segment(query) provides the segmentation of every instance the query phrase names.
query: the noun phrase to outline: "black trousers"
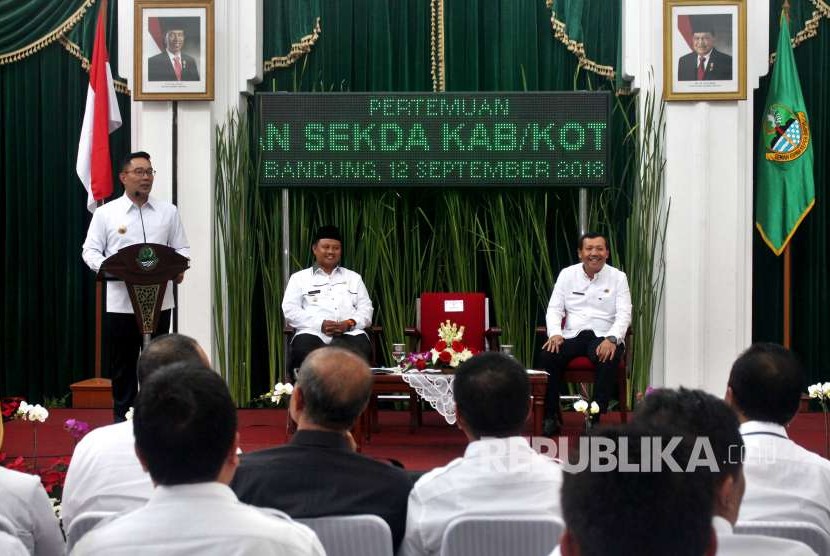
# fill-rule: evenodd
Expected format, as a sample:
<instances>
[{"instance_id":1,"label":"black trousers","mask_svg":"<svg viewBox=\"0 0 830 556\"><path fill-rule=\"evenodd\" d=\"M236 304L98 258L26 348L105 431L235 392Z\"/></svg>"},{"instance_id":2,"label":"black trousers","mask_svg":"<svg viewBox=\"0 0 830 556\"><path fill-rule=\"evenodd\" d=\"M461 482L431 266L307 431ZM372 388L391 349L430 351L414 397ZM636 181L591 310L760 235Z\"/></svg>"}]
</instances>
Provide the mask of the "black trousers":
<instances>
[{"instance_id":1,"label":"black trousers","mask_svg":"<svg viewBox=\"0 0 830 556\"><path fill-rule=\"evenodd\" d=\"M142 345L142 336L139 331L134 314L130 313L105 313L105 328L107 336L108 359L114 405L113 409L115 422L125 421L125 414L134 403L137 392L137 362ZM153 337L168 333L170 328L171 316L172 311L168 309L161 312L156 330Z\"/></svg>"},{"instance_id":2,"label":"black trousers","mask_svg":"<svg viewBox=\"0 0 830 556\"><path fill-rule=\"evenodd\" d=\"M315 350L326 346L322 339L312 334L295 334L291 342L289 350L289 376L294 377L293 370L299 368L308 354ZM371 358L372 350L367 334L351 335L344 334L339 336L335 336L329 345L350 350L358 354L369 363Z\"/></svg>"},{"instance_id":3,"label":"black trousers","mask_svg":"<svg viewBox=\"0 0 830 556\"><path fill-rule=\"evenodd\" d=\"M609 402L615 393L617 368L624 349L624 345L618 345L613 358L603 363L599 362L596 353L597 348L604 338L596 336L593 331L588 330L580 332L575 338L565 339L558 353L541 350L538 360L539 366L549 373L546 395L545 412L545 418L554 418L558 413L560 400L559 396L560 380L563 372L569 362L573 359L580 356L587 356L594 365L597 373L594 389L594 400L599 405L601 413L606 413Z\"/></svg>"}]
</instances>

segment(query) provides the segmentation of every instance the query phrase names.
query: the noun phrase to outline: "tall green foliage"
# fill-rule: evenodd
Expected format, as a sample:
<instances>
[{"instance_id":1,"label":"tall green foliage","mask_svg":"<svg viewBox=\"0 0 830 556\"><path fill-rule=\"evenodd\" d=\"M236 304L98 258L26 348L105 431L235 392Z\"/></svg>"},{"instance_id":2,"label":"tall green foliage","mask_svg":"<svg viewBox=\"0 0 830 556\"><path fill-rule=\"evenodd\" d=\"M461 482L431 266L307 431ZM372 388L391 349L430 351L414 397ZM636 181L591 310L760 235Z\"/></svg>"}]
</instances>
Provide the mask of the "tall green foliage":
<instances>
[{"instance_id":1,"label":"tall green foliage","mask_svg":"<svg viewBox=\"0 0 830 556\"><path fill-rule=\"evenodd\" d=\"M256 226L259 267L262 284L268 349L269 385L285 381L285 365L280 365L285 357L285 343L283 339L284 320L281 308L282 295L286 285L283 276L282 247L281 241L282 233L282 205L278 191L268 191L260 189L256 195Z\"/></svg>"},{"instance_id":2,"label":"tall green foliage","mask_svg":"<svg viewBox=\"0 0 830 556\"><path fill-rule=\"evenodd\" d=\"M256 261L257 237L254 225L255 205L249 131L247 118L237 112L231 112L225 124L215 127L216 171L214 187L216 231L213 244L214 266L214 324L217 341L218 369L227 382L231 393L237 404L244 404L250 399L251 325L252 298L256 274Z\"/></svg>"}]
</instances>

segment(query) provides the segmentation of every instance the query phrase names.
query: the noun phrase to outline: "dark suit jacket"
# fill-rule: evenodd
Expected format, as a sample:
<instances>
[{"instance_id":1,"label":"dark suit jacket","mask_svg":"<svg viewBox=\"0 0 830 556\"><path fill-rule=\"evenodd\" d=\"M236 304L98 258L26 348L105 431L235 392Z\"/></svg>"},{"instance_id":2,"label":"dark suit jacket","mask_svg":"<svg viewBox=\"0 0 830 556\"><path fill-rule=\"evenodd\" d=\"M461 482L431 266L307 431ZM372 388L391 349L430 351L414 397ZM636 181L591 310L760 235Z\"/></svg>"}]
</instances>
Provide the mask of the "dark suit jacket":
<instances>
[{"instance_id":1,"label":"dark suit jacket","mask_svg":"<svg viewBox=\"0 0 830 556\"><path fill-rule=\"evenodd\" d=\"M275 508L285 512L293 518L307 518L340 515L374 514L385 520L390 527L396 552L405 532L407 503L412 481L402 469L353 452L343 435L328 432L300 430L296 432L290 442L285 445L243 455L231 486L241 501L255 506Z\"/></svg>"},{"instance_id":2,"label":"dark suit jacket","mask_svg":"<svg viewBox=\"0 0 830 556\"><path fill-rule=\"evenodd\" d=\"M148 59L148 81L177 81L173 66L166 51L151 57ZM182 64L182 81L199 81L198 66L194 58L183 53L181 54Z\"/></svg>"},{"instance_id":3,"label":"dark suit jacket","mask_svg":"<svg viewBox=\"0 0 830 556\"><path fill-rule=\"evenodd\" d=\"M707 64L704 75L705 80L732 80L732 57L713 49ZM698 56L694 51L681 57L678 63L678 80L683 81L692 81L697 80L697 72Z\"/></svg>"}]
</instances>

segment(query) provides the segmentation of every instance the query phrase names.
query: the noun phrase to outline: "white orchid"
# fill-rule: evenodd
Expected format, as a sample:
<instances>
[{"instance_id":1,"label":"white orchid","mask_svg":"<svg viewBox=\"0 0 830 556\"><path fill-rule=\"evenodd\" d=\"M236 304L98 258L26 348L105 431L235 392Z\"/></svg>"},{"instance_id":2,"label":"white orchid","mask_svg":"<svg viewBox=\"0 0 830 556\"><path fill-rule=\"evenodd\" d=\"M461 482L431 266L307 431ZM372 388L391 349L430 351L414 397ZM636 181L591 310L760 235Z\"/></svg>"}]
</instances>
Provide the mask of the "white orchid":
<instances>
[{"instance_id":1,"label":"white orchid","mask_svg":"<svg viewBox=\"0 0 830 556\"><path fill-rule=\"evenodd\" d=\"M598 414L600 411L600 409L597 403L598 402L592 401L590 407L590 413L593 414Z\"/></svg>"},{"instance_id":2,"label":"white orchid","mask_svg":"<svg viewBox=\"0 0 830 556\"><path fill-rule=\"evenodd\" d=\"M133 421L134 411L134 407L130 406L125 415L125 420L129 421Z\"/></svg>"},{"instance_id":3,"label":"white orchid","mask_svg":"<svg viewBox=\"0 0 830 556\"><path fill-rule=\"evenodd\" d=\"M294 388L292 384L288 383L280 383L275 384L275 385L270 398L272 403L279 404L283 396L290 396L293 392Z\"/></svg>"},{"instance_id":4,"label":"white orchid","mask_svg":"<svg viewBox=\"0 0 830 556\"><path fill-rule=\"evenodd\" d=\"M821 383L817 383L809 386L807 390L810 398L816 399L820 399L824 396L822 385Z\"/></svg>"},{"instance_id":5,"label":"white orchid","mask_svg":"<svg viewBox=\"0 0 830 556\"><path fill-rule=\"evenodd\" d=\"M582 399L581 399L576 402L573 405L574 410L581 413L585 414L588 410L589 406L588 402Z\"/></svg>"},{"instance_id":6,"label":"white orchid","mask_svg":"<svg viewBox=\"0 0 830 556\"><path fill-rule=\"evenodd\" d=\"M830 399L830 382L825 382L822 386L822 391L824 395L824 397Z\"/></svg>"},{"instance_id":7,"label":"white orchid","mask_svg":"<svg viewBox=\"0 0 830 556\"><path fill-rule=\"evenodd\" d=\"M48 410L39 404L29 404L25 401L21 401L16 413L16 417L25 420L33 422L45 422L48 418L49 414Z\"/></svg>"}]
</instances>

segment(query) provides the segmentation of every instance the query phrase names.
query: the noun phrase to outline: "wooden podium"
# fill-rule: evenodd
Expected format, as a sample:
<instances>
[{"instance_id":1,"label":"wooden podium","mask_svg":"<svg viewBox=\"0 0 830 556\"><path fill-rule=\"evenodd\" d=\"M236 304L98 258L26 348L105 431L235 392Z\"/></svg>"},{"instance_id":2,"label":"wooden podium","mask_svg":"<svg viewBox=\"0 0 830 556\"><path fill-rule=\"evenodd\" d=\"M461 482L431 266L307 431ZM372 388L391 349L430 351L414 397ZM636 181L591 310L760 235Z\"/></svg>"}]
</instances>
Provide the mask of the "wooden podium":
<instances>
[{"instance_id":1,"label":"wooden podium","mask_svg":"<svg viewBox=\"0 0 830 556\"><path fill-rule=\"evenodd\" d=\"M175 278L189 267L189 260L168 246L150 243L139 243L124 248L102 262L97 277L98 282L120 280L126 284L138 328L143 337L143 346L147 346L157 325L168 281ZM75 383L71 385L73 408L113 408L111 381L100 377L100 367L96 367L96 377Z\"/></svg>"}]
</instances>

